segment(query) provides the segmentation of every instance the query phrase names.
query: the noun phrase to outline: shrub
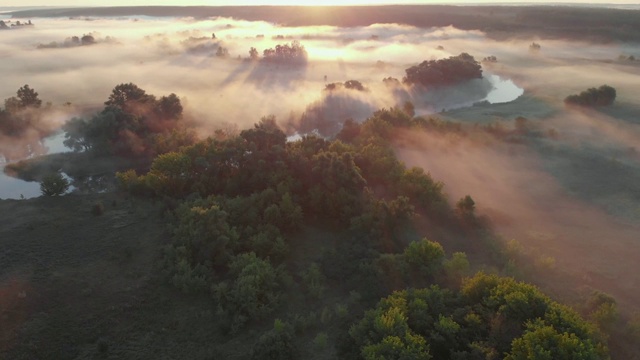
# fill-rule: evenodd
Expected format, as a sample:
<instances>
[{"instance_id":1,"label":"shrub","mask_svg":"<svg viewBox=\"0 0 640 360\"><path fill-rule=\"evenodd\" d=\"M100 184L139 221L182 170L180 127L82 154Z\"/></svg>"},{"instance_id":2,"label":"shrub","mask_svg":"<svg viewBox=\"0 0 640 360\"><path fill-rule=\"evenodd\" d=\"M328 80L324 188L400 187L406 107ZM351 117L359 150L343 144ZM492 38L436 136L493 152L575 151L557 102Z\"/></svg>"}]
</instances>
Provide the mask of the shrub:
<instances>
[{"instance_id":1,"label":"shrub","mask_svg":"<svg viewBox=\"0 0 640 360\"><path fill-rule=\"evenodd\" d=\"M104 212L104 206L102 202L97 202L92 206L92 210L91 211L94 216L99 216L103 214Z\"/></svg>"},{"instance_id":2,"label":"shrub","mask_svg":"<svg viewBox=\"0 0 640 360\"><path fill-rule=\"evenodd\" d=\"M274 324L274 328L260 336L257 343L253 346L251 358L253 360L260 360L264 359L273 360L280 360L297 359L297 349L294 343L293 328L288 324L276 319Z\"/></svg>"},{"instance_id":3,"label":"shrub","mask_svg":"<svg viewBox=\"0 0 640 360\"><path fill-rule=\"evenodd\" d=\"M58 173L54 173L44 177L40 184L41 194L47 196L58 196L66 193L70 185L67 179L65 179L62 175Z\"/></svg>"},{"instance_id":4,"label":"shrub","mask_svg":"<svg viewBox=\"0 0 640 360\"><path fill-rule=\"evenodd\" d=\"M327 346L328 340L328 336L325 332L321 332L316 335L316 336L313 341L314 345L315 348L320 350L326 348Z\"/></svg>"}]
</instances>

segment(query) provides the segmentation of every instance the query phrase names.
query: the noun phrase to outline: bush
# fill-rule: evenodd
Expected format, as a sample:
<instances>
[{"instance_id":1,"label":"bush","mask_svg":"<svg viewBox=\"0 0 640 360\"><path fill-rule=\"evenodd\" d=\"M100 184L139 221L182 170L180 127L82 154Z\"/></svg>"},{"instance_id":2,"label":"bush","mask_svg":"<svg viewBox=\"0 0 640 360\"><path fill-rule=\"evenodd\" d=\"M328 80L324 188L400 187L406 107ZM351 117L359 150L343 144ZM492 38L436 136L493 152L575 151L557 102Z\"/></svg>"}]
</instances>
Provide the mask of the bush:
<instances>
[{"instance_id":1,"label":"bush","mask_svg":"<svg viewBox=\"0 0 640 360\"><path fill-rule=\"evenodd\" d=\"M251 358L253 360L280 360L297 359L297 349L294 343L293 328L288 324L276 319L274 324L274 328L260 336L257 343L253 346Z\"/></svg>"},{"instance_id":2,"label":"bush","mask_svg":"<svg viewBox=\"0 0 640 360\"><path fill-rule=\"evenodd\" d=\"M41 194L47 196L58 196L66 193L70 185L67 179L65 179L62 175L58 173L54 173L44 177L40 184Z\"/></svg>"},{"instance_id":3,"label":"bush","mask_svg":"<svg viewBox=\"0 0 640 360\"><path fill-rule=\"evenodd\" d=\"M229 315L239 320L237 328L243 327L242 321L260 319L273 312L280 300L281 296L280 290L283 279L280 271L273 268L269 261L258 258L254 253L247 253L236 256L229 264L230 271L233 281L220 283L213 288L214 295L222 309Z\"/></svg>"},{"instance_id":4,"label":"bush","mask_svg":"<svg viewBox=\"0 0 640 360\"><path fill-rule=\"evenodd\" d=\"M91 211L94 216L99 216L103 214L104 212L104 206L102 202L97 202L92 206L92 210Z\"/></svg>"},{"instance_id":5,"label":"bush","mask_svg":"<svg viewBox=\"0 0 640 360\"><path fill-rule=\"evenodd\" d=\"M316 336L313 341L314 345L315 348L319 350L325 349L327 346L328 340L328 336L325 332L321 332L316 335Z\"/></svg>"}]
</instances>

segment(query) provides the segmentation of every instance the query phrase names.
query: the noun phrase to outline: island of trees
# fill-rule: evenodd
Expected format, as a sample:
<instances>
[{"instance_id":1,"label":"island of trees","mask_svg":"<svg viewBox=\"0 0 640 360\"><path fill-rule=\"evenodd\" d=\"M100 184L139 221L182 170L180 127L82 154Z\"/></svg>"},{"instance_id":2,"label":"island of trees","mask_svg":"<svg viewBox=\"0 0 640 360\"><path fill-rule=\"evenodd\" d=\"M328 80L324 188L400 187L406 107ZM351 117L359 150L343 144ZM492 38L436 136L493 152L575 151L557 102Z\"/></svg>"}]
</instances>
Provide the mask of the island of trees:
<instances>
[{"instance_id":1,"label":"island of trees","mask_svg":"<svg viewBox=\"0 0 640 360\"><path fill-rule=\"evenodd\" d=\"M597 88L590 88L578 94L571 95L565 98L564 103L568 105L586 107L598 107L609 106L614 103L616 96L616 89L607 85L603 85Z\"/></svg>"},{"instance_id":2,"label":"island of trees","mask_svg":"<svg viewBox=\"0 0 640 360\"><path fill-rule=\"evenodd\" d=\"M406 75L403 80L404 83L426 86L434 86L451 85L478 78L482 78L482 69L480 64L470 55L466 53L461 53L460 55L454 56L444 59L425 61L417 65L406 69Z\"/></svg>"}]
</instances>

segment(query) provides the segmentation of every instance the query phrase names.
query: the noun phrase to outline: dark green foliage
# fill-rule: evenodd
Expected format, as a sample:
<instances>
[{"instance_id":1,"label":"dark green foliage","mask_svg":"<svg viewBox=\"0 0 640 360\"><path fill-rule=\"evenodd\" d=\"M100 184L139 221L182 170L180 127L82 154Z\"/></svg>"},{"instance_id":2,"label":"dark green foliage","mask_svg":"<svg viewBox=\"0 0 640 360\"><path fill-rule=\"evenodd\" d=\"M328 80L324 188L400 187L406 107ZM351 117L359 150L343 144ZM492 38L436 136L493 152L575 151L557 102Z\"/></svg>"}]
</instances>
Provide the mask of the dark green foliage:
<instances>
[{"instance_id":1,"label":"dark green foliage","mask_svg":"<svg viewBox=\"0 0 640 360\"><path fill-rule=\"evenodd\" d=\"M406 69L406 76L403 81L409 84L417 84L425 86L434 86L449 85L478 78L482 78L482 70L480 64L470 55L466 53L461 53L460 55L450 57L445 59L425 61L418 65Z\"/></svg>"},{"instance_id":2,"label":"dark green foliage","mask_svg":"<svg viewBox=\"0 0 640 360\"><path fill-rule=\"evenodd\" d=\"M567 105L573 105L587 107L599 107L612 105L616 97L616 89L607 85L603 85L598 88L590 88L577 95L571 95L565 98L564 103Z\"/></svg>"},{"instance_id":3,"label":"dark green foliage","mask_svg":"<svg viewBox=\"0 0 640 360\"><path fill-rule=\"evenodd\" d=\"M273 329L261 335L252 350L251 360L293 360L299 358L298 351L294 341L294 335L292 326L277 319L276 319Z\"/></svg>"},{"instance_id":4,"label":"dark green foliage","mask_svg":"<svg viewBox=\"0 0 640 360\"><path fill-rule=\"evenodd\" d=\"M410 289L398 292L380 301L377 307L367 312L362 320L355 324L349 332L353 346L344 350L343 358L375 359L386 354L394 359L409 358L459 359L466 358L491 358L498 354L505 354L507 359L605 359L602 346L594 337L592 328L572 311L552 301L533 286L492 275L479 274L467 281L458 294L433 286L427 289Z\"/></svg>"},{"instance_id":5,"label":"dark green foliage","mask_svg":"<svg viewBox=\"0 0 640 360\"><path fill-rule=\"evenodd\" d=\"M116 85L105 104L104 110L89 119L79 118L74 118L68 121L63 127L65 135L64 145L76 151L85 151L90 150L97 154L113 154L125 156L151 156L177 150L183 146L193 144L194 136L182 127L180 121L183 109L179 98L174 93L157 99L132 83Z\"/></svg>"},{"instance_id":6,"label":"dark green foliage","mask_svg":"<svg viewBox=\"0 0 640 360\"><path fill-rule=\"evenodd\" d=\"M613 330L619 318L619 316L616 299L605 293L598 291L594 291L591 295L587 302L585 311L594 324L598 326L600 330L608 333Z\"/></svg>"},{"instance_id":7,"label":"dark green foliage","mask_svg":"<svg viewBox=\"0 0 640 360\"><path fill-rule=\"evenodd\" d=\"M233 318L232 333L243 327L246 322L263 318L273 312L281 299L280 289L284 280L281 270L273 268L269 261L258 258L254 252L239 255L232 259L229 265L230 280L218 284L213 287L213 295L224 314Z\"/></svg>"},{"instance_id":8,"label":"dark green foliage","mask_svg":"<svg viewBox=\"0 0 640 360\"><path fill-rule=\"evenodd\" d=\"M396 290L404 288L408 286L426 286L432 283L442 269L445 256L444 250L439 243L430 241L426 239L411 242L400 254L385 253L381 255L377 261L377 266L382 277L385 283L390 284L390 290Z\"/></svg>"},{"instance_id":9,"label":"dark green foliage","mask_svg":"<svg viewBox=\"0 0 640 360\"><path fill-rule=\"evenodd\" d=\"M309 190L310 200L309 209L313 209L315 214L322 214L339 223L344 223L361 211L362 193L366 183L354 161L351 153L338 154L334 152L321 152L311 158L311 186Z\"/></svg>"},{"instance_id":10,"label":"dark green foliage","mask_svg":"<svg viewBox=\"0 0 640 360\"><path fill-rule=\"evenodd\" d=\"M306 270L302 272L301 276L308 293L312 297L316 299L320 299L325 291L326 287L325 281L326 281L325 277L322 273L321 269L316 263L312 263Z\"/></svg>"},{"instance_id":11,"label":"dark green foliage","mask_svg":"<svg viewBox=\"0 0 640 360\"><path fill-rule=\"evenodd\" d=\"M58 196L64 194L68 189L70 185L67 179L65 179L62 175L58 173L54 173L43 177L43 178L40 184L40 188L42 195L47 196Z\"/></svg>"},{"instance_id":12,"label":"dark green foliage","mask_svg":"<svg viewBox=\"0 0 640 360\"><path fill-rule=\"evenodd\" d=\"M532 322L527 325L527 329L523 336L514 340L512 344L512 352L506 356L505 360L578 360L597 360L602 358L598 353L596 346L591 342L585 341L572 333L560 332L552 326L546 324L541 320Z\"/></svg>"}]
</instances>

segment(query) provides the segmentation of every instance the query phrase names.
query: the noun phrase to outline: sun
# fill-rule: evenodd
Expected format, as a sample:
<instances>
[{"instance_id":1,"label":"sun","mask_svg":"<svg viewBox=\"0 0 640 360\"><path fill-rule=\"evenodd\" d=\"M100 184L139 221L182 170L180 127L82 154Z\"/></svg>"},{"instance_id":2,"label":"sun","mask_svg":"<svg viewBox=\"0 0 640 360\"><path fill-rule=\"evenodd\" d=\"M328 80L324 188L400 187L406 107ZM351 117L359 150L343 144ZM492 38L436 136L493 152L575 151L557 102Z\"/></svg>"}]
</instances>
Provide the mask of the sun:
<instances>
[{"instance_id":1,"label":"sun","mask_svg":"<svg viewBox=\"0 0 640 360\"><path fill-rule=\"evenodd\" d=\"M274 0L266 2L264 1L254 1L250 0L248 1L240 1L244 5L263 5L286 6L334 6L357 5L393 5L395 2L388 0L309 0L301 3L299 0Z\"/></svg>"}]
</instances>

